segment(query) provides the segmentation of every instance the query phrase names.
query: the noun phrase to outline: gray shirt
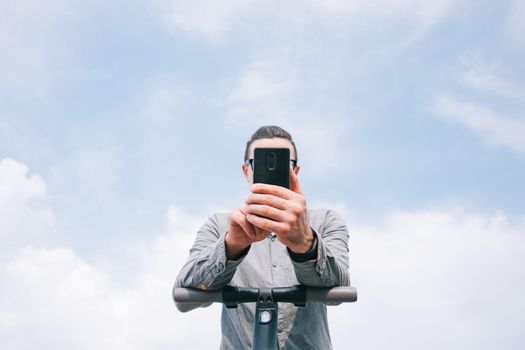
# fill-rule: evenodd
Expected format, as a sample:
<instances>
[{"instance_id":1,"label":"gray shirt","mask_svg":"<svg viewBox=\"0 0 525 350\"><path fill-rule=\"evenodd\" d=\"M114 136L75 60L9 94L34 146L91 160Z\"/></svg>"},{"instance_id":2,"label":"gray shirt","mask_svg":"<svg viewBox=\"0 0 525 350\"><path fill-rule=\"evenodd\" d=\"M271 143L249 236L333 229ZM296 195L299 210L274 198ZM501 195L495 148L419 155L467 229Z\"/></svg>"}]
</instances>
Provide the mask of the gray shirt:
<instances>
[{"instance_id":1,"label":"gray shirt","mask_svg":"<svg viewBox=\"0 0 525 350\"><path fill-rule=\"evenodd\" d=\"M348 242L349 234L343 219L335 211L324 209L308 210L309 223L318 238L318 248L317 259L304 262L296 262L291 259L284 245L273 235L269 235L266 239L252 244L247 252L237 260L228 260L226 256L224 238L228 228L228 214L218 213L210 217L198 231L188 259L176 279L176 286L206 289L218 289L228 284L245 287L263 288L276 287L285 287L300 284L317 287L346 286L350 285L349 274ZM326 304L312 302L303 307L297 307L288 303L280 303L278 314L278 341L280 349L293 350L320 349L332 349L328 326ZM235 309L222 308L221 328L222 332L221 349L227 350L251 349L255 304L241 304Z\"/></svg>"}]
</instances>

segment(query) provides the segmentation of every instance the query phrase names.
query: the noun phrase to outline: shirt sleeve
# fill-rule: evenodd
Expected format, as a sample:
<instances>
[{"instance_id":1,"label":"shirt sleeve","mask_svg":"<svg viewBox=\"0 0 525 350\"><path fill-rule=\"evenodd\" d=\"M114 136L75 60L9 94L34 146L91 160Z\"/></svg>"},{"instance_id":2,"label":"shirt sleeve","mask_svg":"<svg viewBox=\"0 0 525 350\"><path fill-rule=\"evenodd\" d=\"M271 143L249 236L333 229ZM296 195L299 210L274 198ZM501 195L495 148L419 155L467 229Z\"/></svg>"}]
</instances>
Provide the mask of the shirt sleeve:
<instances>
[{"instance_id":1,"label":"shirt sleeve","mask_svg":"<svg viewBox=\"0 0 525 350\"><path fill-rule=\"evenodd\" d=\"M188 287L204 289L219 289L226 285L232 278L238 266L249 251L249 246L237 260L228 260L226 255L225 242L225 237L226 231L220 233L217 216L216 214L207 220L198 231L194 244L190 250L190 255L178 275L175 283L176 287Z\"/></svg>"},{"instance_id":2,"label":"shirt sleeve","mask_svg":"<svg viewBox=\"0 0 525 350\"><path fill-rule=\"evenodd\" d=\"M298 282L306 286L319 287L346 286L350 286L349 267L349 252L348 245L349 235L348 230L344 221L335 211L328 210L325 219L325 224L320 227L319 232L314 231L318 238L318 246L317 259L303 262L292 261Z\"/></svg>"}]
</instances>

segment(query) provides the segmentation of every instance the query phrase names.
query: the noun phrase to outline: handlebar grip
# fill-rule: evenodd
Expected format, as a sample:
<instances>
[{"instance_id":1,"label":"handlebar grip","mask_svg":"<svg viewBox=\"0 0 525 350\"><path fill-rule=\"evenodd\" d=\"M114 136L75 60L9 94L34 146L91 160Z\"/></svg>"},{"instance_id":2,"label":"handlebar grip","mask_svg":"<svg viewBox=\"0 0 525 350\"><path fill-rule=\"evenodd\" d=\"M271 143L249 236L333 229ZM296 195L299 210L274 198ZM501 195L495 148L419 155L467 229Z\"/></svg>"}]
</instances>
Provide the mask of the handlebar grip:
<instances>
[{"instance_id":1,"label":"handlebar grip","mask_svg":"<svg viewBox=\"0 0 525 350\"><path fill-rule=\"evenodd\" d=\"M337 286L339 287L325 288L308 287L306 291L306 300L309 302L320 302L329 305L338 305L344 302L353 302L357 301L357 290L355 287L345 286Z\"/></svg>"},{"instance_id":2,"label":"handlebar grip","mask_svg":"<svg viewBox=\"0 0 525 350\"><path fill-rule=\"evenodd\" d=\"M222 289L214 290L205 290L207 291L191 288L174 288L173 293L173 297L176 306L179 311L183 312L187 312L200 307L205 307L209 306L214 302L219 302L219 303L223 301L223 293Z\"/></svg>"}]
</instances>

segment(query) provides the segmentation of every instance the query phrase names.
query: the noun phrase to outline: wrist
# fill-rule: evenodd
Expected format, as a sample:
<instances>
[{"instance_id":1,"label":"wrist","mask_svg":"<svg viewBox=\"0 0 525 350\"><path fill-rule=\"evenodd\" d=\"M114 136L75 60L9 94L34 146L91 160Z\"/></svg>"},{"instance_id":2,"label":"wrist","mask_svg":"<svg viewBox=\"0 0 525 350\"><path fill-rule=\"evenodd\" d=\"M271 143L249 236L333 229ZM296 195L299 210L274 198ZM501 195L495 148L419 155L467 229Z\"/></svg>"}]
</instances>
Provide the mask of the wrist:
<instances>
[{"instance_id":1,"label":"wrist","mask_svg":"<svg viewBox=\"0 0 525 350\"><path fill-rule=\"evenodd\" d=\"M288 247L291 251L297 254L303 254L307 252L312 248L315 238L315 236L312 229L310 227L308 233L304 238L302 242L300 244L296 244L290 247Z\"/></svg>"},{"instance_id":2,"label":"wrist","mask_svg":"<svg viewBox=\"0 0 525 350\"><path fill-rule=\"evenodd\" d=\"M224 238L225 247L226 255L229 261L230 260L237 260L242 254L250 245L251 244L245 245L240 245L233 240L231 238L231 234L230 236L229 231L227 231Z\"/></svg>"},{"instance_id":3,"label":"wrist","mask_svg":"<svg viewBox=\"0 0 525 350\"><path fill-rule=\"evenodd\" d=\"M318 239L319 239L315 233L313 235L313 239L311 245L308 250L302 253L292 251L288 246L287 249L290 257L293 261L298 262L304 262L312 260L316 260L318 255Z\"/></svg>"}]
</instances>

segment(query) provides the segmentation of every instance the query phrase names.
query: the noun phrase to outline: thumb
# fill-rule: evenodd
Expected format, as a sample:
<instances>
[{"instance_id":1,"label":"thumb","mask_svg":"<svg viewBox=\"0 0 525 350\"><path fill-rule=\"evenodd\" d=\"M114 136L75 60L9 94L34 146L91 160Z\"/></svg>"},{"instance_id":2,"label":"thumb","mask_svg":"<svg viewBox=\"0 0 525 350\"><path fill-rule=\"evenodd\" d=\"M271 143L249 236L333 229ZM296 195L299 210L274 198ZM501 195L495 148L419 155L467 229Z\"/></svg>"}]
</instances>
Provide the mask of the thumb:
<instances>
[{"instance_id":1,"label":"thumb","mask_svg":"<svg viewBox=\"0 0 525 350\"><path fill-rule=\"evenodd\" d=\"M299 183L297 175L293 170L292 166L290 164L290 190L297 193L302 194Z\"/></svg>"}]
</instances>

